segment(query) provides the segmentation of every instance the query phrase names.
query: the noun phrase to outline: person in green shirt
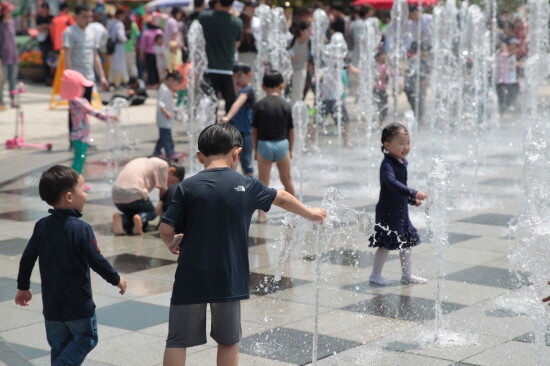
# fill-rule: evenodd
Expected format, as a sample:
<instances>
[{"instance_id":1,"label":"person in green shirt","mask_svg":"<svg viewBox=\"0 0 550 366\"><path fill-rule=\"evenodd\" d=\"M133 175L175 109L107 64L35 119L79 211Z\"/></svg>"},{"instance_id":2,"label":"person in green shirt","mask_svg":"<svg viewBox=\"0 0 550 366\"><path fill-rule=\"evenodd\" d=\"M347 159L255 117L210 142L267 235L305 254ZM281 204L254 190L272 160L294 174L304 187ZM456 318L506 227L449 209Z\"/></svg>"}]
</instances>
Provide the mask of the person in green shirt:
<instances>
[{"instance_id":1,"label":"person in green shirt","mask_svg":"<svg viewBox=\"0 0 550 366\"><path fill-rule=\"evenodd\" d=\"M138 26L136 22L131 19L131 17L126 17L124 23L127 37L127 41L124 45L125 54L127 66L128 73L129 77L137 77L138 75L137 65L136 58L136 45L137 39L141 33Z\"/></svg>"},{"instance_id":2,"label":"person in green shirt","mask_svg":"<svg viewBox=\"0 0 550 366\"><path fill-rule=\"evenodd\" d=\"M219 0L217 10L209 11L205 11L200 14L198 19L202 27L206 43L205 49L208 59L208 67L205 74L205 80L210 83L216 92L221 94L225 101L225 111L228 112L236 98L232 77L235 54L235 49L239 47L243 29L243 24L240 19L230 14L231 7L233 2L232 0Z\"/></svg>"}]
</instances>

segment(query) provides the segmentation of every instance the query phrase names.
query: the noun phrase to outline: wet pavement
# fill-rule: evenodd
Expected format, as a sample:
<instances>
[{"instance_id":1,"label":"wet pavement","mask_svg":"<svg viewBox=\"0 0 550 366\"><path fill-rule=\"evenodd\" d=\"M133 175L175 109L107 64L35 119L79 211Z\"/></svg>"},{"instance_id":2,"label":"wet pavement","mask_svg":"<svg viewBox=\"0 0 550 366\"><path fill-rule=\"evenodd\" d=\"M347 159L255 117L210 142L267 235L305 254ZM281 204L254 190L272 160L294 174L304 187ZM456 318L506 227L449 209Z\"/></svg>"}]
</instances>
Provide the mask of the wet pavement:
<instances>
[{"instance_id":1,"label":"wet pavement","mask_svg":"<svg viewBox=\"0 0 550 366\"><path fill-rule=\"evenodd\" d=\"M428 341L434 336L435 271L434 250L428 240L424 208L411 208L411 217L425 241L412 251L414 271L430 280L426 285L401 285L398 254L390 253L383 273L393 283L386 287L373 287L368 284L374 253L366 238L359 238L351 247L333 243L321 256L321 270L318 353L319 365L457 365L500 366L534 365L535 346L525 298L528 284L527 273L510 272L507 256L513 245L507 226L517 213L521 198L522 152L520 126L512 119L504 120L485 147L478 177L474 177L469 157L460 151L445 150L452 163L454 211L450 214L450 245L444 255L445 280L442 301L444 329L453 334L447 343L439 344ZM128 279L128 292L123 296L94 273L92 278L99 328L99 344L88 356L83 365L161 365L166 336L169 302L177 258L166 249L153 229L142 236L115 236L111 231L111 216L116 210L110 199L110 164L112 154L106 145L109 127L95 120L93 134L99 149L89 155L84 175L91 187L83 218L93 226L102 254ZM18 263L36 220L47 215L48 206L37 197L36 182L42 170L55 163L70 164L72 155L66 150L66 111L46 111L44 89L31 88L28 98L35 103L27 108L33 117L48 113L47 121L33 130L32 139L48 139L54 142L53 152L0 150L0 161L3 173L0 181L0 365L49 365L49 351L41 312L40 277L36 267L32 277L33 301L28 309L14 305ZM276 281L277 243L281 234L282 209L273 208L266 224L252 224L249 241L251 276L251 299L242 303L242 330L240 365L303 365L311 363L315 313L314 250L307 246L294 250L280 281ZM348 205L373 215L378 193L377 168L382 157L377 146L375 155L369 148L369 142L360 126L352 123L354 149L337 149L332 124L319 142L320 150L303 157L304 202L318 206L328 187L335 186L344 194ZM154 102L151 98L145 106L132 108L121 125L129 137L131 147L122 153L121 159L147 155L152 151L156 129L154 125ZM437 149L426 126L421 125L409 170L410 186L425 190L430 161ZM188 350L188 365L215 365L216 345L210 337L207 344ZM185 151L188 140L184 122L174 130L177 149ZM12 121L6 111L0 114L0 126L5 133ZM550 359L550 348L543 349L545 359ZM274 177L273 186L280 189L281 183ZM157 201L158 193L152 192L151 198Z\"/></svg>"}]
</instances>

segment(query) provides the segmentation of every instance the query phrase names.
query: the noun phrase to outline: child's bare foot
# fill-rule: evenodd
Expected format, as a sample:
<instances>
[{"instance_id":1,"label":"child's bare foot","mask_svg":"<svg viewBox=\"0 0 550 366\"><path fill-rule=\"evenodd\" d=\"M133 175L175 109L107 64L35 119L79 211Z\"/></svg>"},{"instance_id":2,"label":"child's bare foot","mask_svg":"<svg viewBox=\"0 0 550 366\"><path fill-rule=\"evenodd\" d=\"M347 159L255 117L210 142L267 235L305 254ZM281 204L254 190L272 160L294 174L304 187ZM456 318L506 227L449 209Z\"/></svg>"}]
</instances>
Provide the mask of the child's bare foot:
<instances>
[{"instance_id":1,"label":"child's bare foot","mask_svg":"<svg viewBox=\"0 0 550 366\"><path fill-rule=\"evenodd\" d=\"M119 235L124 235L125 233L123 226L122 214L116 213L114 215L113 213L112 229L114 234Z\"/></svg>"},{"instance_id":2,"label":"child's bare foot","mask_svg":"<svg viewBox=\"0 0 550 366\"><path fill-rule=\"evenodd\" d=\"M424 284L428 282L427 279L420 277L412 275L409 277L402 277L401 279L401 283L404 284Z\"/></svg>"},{"instance_id":3,"label":"child's bare foot","mask_svg":"<svg viewBox=\"0 0 550 366\"><path fill-rule=\"evenodd\" d=\"M383 277L379 275L371 275L369 279L370 284L372 285L383 286L387 286L391 285L391 282Z\"/></svg>"},{"instance_id":4,"label":"child's bare foot","mask_svg":"<svg viewBox=\"0 0 550 366\"><path fill-rule=\"evenodd\" d=\"M142 226L142 220L140 215L136 214L133 217L133 223L134 225L132 229L132 233L135 235L143 235L144 233Z\"/></svg>"}]
</instances>

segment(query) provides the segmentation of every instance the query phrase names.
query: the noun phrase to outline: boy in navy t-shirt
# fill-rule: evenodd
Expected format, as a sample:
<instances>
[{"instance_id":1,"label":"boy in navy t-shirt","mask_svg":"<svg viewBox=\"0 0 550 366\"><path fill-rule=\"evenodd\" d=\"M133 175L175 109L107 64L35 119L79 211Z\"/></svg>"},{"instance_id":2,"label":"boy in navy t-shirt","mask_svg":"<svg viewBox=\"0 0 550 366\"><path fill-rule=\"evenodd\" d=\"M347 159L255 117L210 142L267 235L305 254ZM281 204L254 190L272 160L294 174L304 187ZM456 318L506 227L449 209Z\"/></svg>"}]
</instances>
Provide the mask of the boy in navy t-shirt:
<instances>
[{"instance_id":1,"label":"boy in navy t-shirt","mask_svg":"<svg viewBox=\"0 0 550 366\"><path fill-rule=\"evenodd\" d=\"M235 65L233 69L233 77L234 83L238 89L237 98L226 115L219 120L224 123L230 122L240 131L243 141L242 150L240 154L240 161L243 174L251 176L253 174L252 155L253 148L252 143L251 133L253 110L256 101L254 91L250 84L252 77L251 67L245 65Z\"/></svg>"},{"instance_id":2,"label":"boy in navy t-shirt","mask_svg":"<svg viewBox=\"0 0 550 366\"><path fill-rule=\"evenodd\" d=\"M199 135L197 157L204 166L204 170L180 183L171 205L162 219L159 232L163 241L174 254L179 254L170 308L169 329L164 358L164 366L180 365L185 363L186 348L206 343L206 303L210 304L212 319L211 336L218 344L218 364L230 366L238 363L238 343L241 338L240 301L250 297L250 283L247 239L252 215L256 209L268 211L273 204L314 221L323 222L327 212L319 208L308 208L287 192L265 187L259 180L234 172L242 149L242 137L234 126L226 123L207 126Z\"/></svg>"}]
</instances>

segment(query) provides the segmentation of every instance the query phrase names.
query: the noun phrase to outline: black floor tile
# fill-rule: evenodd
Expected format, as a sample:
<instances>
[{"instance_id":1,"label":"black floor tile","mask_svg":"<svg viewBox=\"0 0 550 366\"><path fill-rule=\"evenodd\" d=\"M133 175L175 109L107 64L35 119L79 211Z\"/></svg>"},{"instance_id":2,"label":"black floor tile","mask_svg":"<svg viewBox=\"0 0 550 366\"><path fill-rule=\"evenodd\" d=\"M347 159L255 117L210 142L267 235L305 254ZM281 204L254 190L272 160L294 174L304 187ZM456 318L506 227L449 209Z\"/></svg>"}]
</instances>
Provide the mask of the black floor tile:
<instances>
[{"instance_id":1,"label":"black floor tile","mask_svg":"<svg viewBox=\"0 0 550 366\"><path fill-rule=\"evenodd\" d=\"M500 186L511 187L520 185L520 181L515 179L497 178L492 178L494 179L489 179L478 182L483 185Z\"/></svg>"},{"instance_id":2,"label":"black floor tile","mask_svg":"<svg viewBox=\"0 0 550 366\"><path fill-rule=\"evenodd\" d=\"M124 273L132 273L148 269L156 268L172 264L177 263L177 261L170 260L145 256L141 256L127 253L124 254L107 257L106 258L119 272Z\"/></svg>"},{"instance_id":3,"label":"black floor tile","mask_svg":"<svg viewBox=\"0 0 550 366\"><path fill-rule=\"evenodd\" d=\"M476 266L460 271L452 273L446 276L447 280L481 285L509 289L518 289L530 283L528 279L528 273L524 272L512 272L506 269L486 266Z\"/></svg>"},{"instance_id":4,"label":"black floor tile","mask_svg":"<svg viewBox=\"0 0 550 366\"><path fill-rule=\"evenodd\" d=\"M342 249L338 250L332 250L321 255L321 261L324 262L338 265L351 266L361 268L369 267L373 265L374 251L362 251L358 250L356 251L348 249ZM399 258L399 256L390 252L387 260L391 260ZM315 255L303 257L306 260L311 261L315 261Z\"/></svg>"},{"instance_id":5,"label":"black floor tile","mask_svg":"<svg viewBox=\"0 0 550 366\"><path fill-rule=\"evenodd\" d=\"M247 354L294 364L303 365L308 364L312 362L312 349L313 333L287 328L277 328L244 338L240 344L240 351ZM328 336L324 335L318 335L318 349L317 358L321 359L360 345L360 343Z\"/></svg>"},{"instance_id":6,"label":"black floor tile","mask_svg":"<svg viewBox=\"0 0 550 366\"><path fill-rule=\"evenodd\" d=\"M16 238L0 240L0 254L10 256L14 256L22 254L28 242L28 239Z\"/></svg>"},{"instance_id":7,"label":"black floor tile","mask_svg":"<svg viewBox=\"0 0 550 366\"><path fill-rule=\"evenodd\" d=\"M342 310L371 314L372 315L398 319L409 321L421 322L433 319L435 318L435 300L392 294L386 294L384 295L379 295L371 299L347 306L342 308ZM442 302L443 313L445 314L459 310L467 306L448 302Z\"/></svg>"},{"instance_id":8,"label":"black floor tile","mask_svg":"<svg viewBox=\"0 0 550 366\"><path fill-rule=\"evenodd\" d=\"M40 219L49 215L48 210L36 210L31 209L27 210L23 210L15 211L0 213L0 219L10 220L17 221L35 221Z\"/></svg>"},{"instance_id":9,"label":"black floor tile","mask_svg":"<svg viewBox=\"0 0 550 366\"><path fill-rule=\"evenodd\" d=\"M17 281L14 279L4 277L0 277L0 302L14 299L17 291ZM41 286L35 283L31 283L31 289L33 294L41 293ZM38 271L38 266L35 266L35 271Z\"/></svg>"},{"instance_id":10,"label":"black floor tile","mask_svg":"<svg viewBox=\"0 0 550 366\"><path fill-rule=\"evenodd\" d=\"M482 214L475 216L462 219L457 221L462 222L480 224L498 226L502 226L507 227L509 222L515 216L502 214L492 213L488 214Z\"/></svg>"},{"instance_id":11,"label":"black floor tile","mask_svg":"<svg viewBox=\"0 0 550 366\"><path fill-rule=\"evenodd\" d=\"M257 273L251 272L250 275L250 288L251 294L260 296L274 293L288 289L294 287L306 284L312 281L310 281L285 277L281 277L280 281L275 282L273 275L267 274Z\"/></svg>"},{"instance_id":12,"label":"black floor tile","mask_svg":"<svg viewBox=\"0 0 550 366\"><path fill-rule=\"evenodd\" d=\"M136 331L164 323L168 321L169 307L151 304L135 301L128 301L101 308L96 310L98 322L100 324L132 331Z\"/></svg>"},{"instance_id":13,"label":"black floor tile","mask_svg":"<svg viewBox=\"0 0 550 366\"><path fill-rule=\"evenodd\" d=\"M534 333L531 332L515 338L512 340L516 341L529 343L533 343L535 342L535 338ZM550 346L550 331L546 331L548 332L545 335L545 340L546 346Z\"/></svg>"}]
</instances>

